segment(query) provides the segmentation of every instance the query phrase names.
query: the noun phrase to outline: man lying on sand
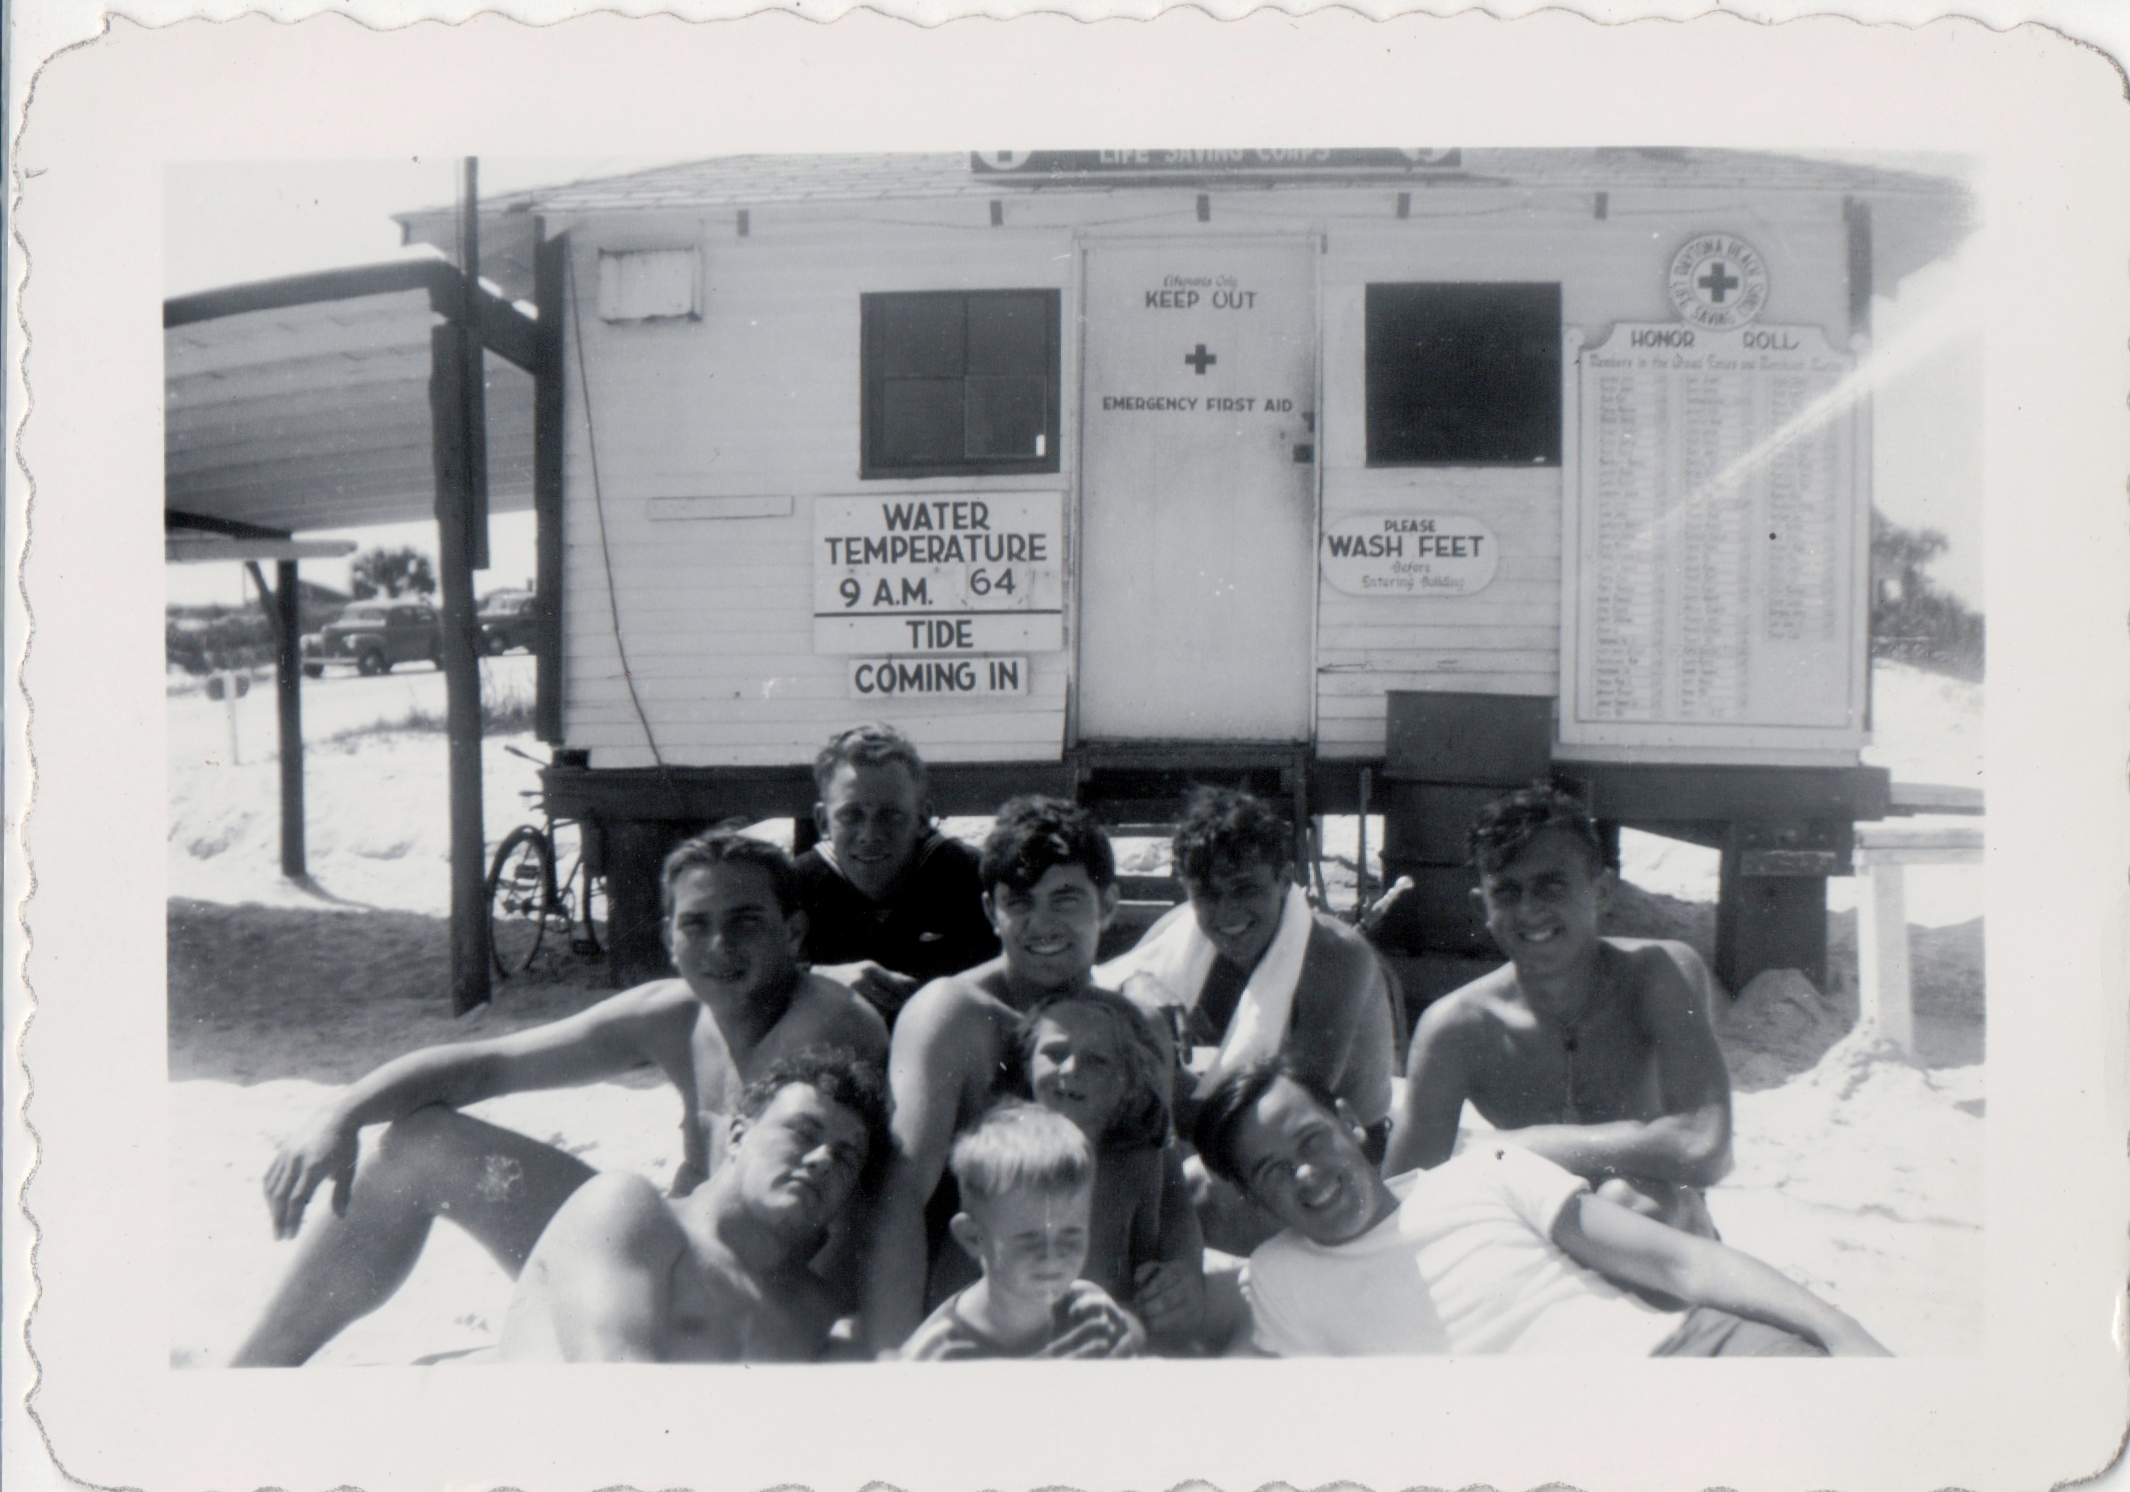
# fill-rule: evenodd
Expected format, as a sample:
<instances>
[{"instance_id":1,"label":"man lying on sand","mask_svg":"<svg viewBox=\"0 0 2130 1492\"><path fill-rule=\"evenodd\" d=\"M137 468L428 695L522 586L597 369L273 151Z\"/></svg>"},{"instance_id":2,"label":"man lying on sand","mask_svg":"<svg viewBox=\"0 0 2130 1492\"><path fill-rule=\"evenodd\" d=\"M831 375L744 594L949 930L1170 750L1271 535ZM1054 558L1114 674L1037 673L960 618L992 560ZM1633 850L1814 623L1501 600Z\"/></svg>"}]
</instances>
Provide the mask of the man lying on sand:
<instances>
[{"instance_id":1,"label":"man lying on sand","mask_svg":"<svg viewBox=\"0 0 2130 1492\"><path fill-rule=\"evenodd\" d=\"M913 744L891 726L870 723L837 733L822 750L813 767L818 796L813 818L822 840L797 860L801 901L808 918L803 955L818 971L852 986L892 1024L902 1006L924 982L960 972L999 954L999 942L983 911L975 851L931 827L924 763Z\"/></svg>"},{"instance_id":2,"label":"man lying on sand","mask_svg":"<svg viewBox=\"0 0 2130 1492\"><path fill-rule=\"evenodd\" d=\"M1599 1196L1692 1231L1713 1235L1700 1189L1719 1181L1730 1166L1730 1087L1712 1024L1712 980L1698 956L1684 944L1602 938L1597 931L1613 884L1596 827L1577 799L1556 790L1533 787L1501 798L1484 809L1470 836L1489 930L1510 963L1435 1001L1415 1026L1404 1093L1382 1170L1389 1176L1440 1164L1451 1156L1465 1100L1517 1145L1597 1184Z\"/></svg>"},{"instance_id":3,"label":"man lying on sand","mask_svg":"<svg viewBox=\"0 0 2130 1492\"><path fill-rule=\"evenodd\" d=\"M590 1178L563 1203L527 1258L502 1330L498 1356L503 1360L615 1362L811 1360L819 1356L843 1307L807 1263L865 1175L886 1160L889 1146L885 1088L877 1067L825 1049L779 1060L742 1092L723 1162L706 1183L681 1200L668 1200L640 1175L614 1172Z\"/></svg>"},{"instance_id":4,"label":"man lying on sand","mask_svg":"<svg viewBox=\"0 0 2130 1492\"><path fill-rule=\"evenodd\" d=\"M277 1237L295 1237L313 1192L330 1180L334 1215L303 1237L293 1266L232 1365L300 1365L350 1323L380 1306L408 1278L435 1217L445 1216L471 1234L513 1278L564 1201L593 1175L591 1167L555 1148L456 1112L462 1106L505 1094L588 1083L654 1062L683 1097L684 1159L671 1191L684 1197L712 1173L744 1087L780 1058L820 1045L878 1063L887 1049L880 1017L844 985L803 970L795 959L804 931L792 862L778 847L721 828L689 841L670 854L663 869L666 943L680 977L643 984L561 1021L498 1038L429 1048L387 1063L350 1087L300 1140L283 1148L268 1170L264 1188ZM390 1126L357 1173L360 1129L379 1122Z\"/></svg>"},{"instance_id":5,"label":"man lying on sand","mask_svg":"<svg viewBox=\"0 0 2130 1492\"><path fill-rule=\"evenodd\" d=\"M1246 1284L1256 1350L1276 1355L1548 1353L1603 1357L1888 1355L1855 1321L1765 1265L1721 1244L1674 1229L1590 1193L1588 1183L1530 1150L1507 1144L1482 1145L1434 1168L1383 1180L1362 1151L1362 1130L1331 1096L1300 1081L1274 1059L1224 1077L1201 1109L1196 1138L1201 1157L1286 1226L1250 1256ZM1692 1309L1664 1310L1635 1291L1651 1291L1685 1302Z\"/></svg>"}]
</instances>

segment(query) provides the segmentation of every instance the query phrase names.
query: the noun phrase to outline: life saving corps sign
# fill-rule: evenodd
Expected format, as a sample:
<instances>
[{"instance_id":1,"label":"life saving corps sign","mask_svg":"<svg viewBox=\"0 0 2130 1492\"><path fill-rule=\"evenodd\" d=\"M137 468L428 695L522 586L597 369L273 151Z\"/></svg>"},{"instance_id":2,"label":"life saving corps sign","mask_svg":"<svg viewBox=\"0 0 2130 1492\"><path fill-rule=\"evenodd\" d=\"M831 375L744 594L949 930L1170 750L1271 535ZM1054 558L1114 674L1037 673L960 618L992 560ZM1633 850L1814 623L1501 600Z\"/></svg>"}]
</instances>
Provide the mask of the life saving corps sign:
<instances>
[{"instance_id":1,"label":"life saving corps sign","mask_svg":"<svg viewBox=\"0 0 2130 1492\"><path fill-rule=\"evenodd\" d=\"M1325 531L1320 552L1323 577L1336 589L1349 595L1398 598L1422 596L1455 597L1476 593L1492 581L1498 565L1498 546L1493 532L1477 520L1461 515L1367 514L1342 518Z\"/></svg>"},{"instance_id":2,"label":"life saving corps sign","mask_svg":"<svg viewBox=\"0 0 2130 1492\"><path fill-rule=\"evenodd\" d=\"M908 655L952 653L1056 651L1062 647L1063 499L1057 492L962 494L951 499L908 494L814 499L814 649L821 653Z\"/></svg>"}]
</instances>

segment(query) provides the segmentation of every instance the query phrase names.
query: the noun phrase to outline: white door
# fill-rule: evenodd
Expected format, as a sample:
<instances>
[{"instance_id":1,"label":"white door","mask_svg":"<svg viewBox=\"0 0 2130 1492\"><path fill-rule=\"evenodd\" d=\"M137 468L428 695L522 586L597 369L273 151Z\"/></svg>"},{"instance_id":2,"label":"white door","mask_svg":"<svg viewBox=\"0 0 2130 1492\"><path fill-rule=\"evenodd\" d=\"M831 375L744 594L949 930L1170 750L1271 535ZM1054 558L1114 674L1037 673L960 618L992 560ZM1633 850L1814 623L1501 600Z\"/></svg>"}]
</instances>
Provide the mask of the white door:
<instances>
[{"instance_id":1,"label":"white door","mask_svg":"<svg viewBox=\"0 0 2130 1492\"><path fill-rule=\"evenodd\" d=\"M1309 242L1166 242L1090 245L1085 251L1081 544L1078 571L1078 734L1082 740L1175 739L1302 742L1308 738L1315 531L1315 274Z\"/></svg>"}]
</instances>

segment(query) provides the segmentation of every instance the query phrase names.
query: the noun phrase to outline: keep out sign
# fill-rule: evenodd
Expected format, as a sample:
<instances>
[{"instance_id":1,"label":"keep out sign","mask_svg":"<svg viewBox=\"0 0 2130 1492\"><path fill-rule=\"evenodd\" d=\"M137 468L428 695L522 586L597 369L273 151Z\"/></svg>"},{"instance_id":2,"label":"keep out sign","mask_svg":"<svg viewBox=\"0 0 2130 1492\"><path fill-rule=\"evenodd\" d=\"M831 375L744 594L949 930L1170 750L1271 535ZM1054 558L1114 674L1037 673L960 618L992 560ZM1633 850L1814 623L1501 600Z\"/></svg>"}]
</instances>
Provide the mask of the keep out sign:
<instances>
[{"instance_id":1,"label":"keep out sign","mask_svg":"<svg viewBox=\"0 0 2130 1492\"><path fill-rule=\"evenodd\" d=\"M1368 514L1343 517L1325 531L1320 549L1323 576L1336 589L1349 595L1396 598L1425 596L1454 597L1468 595L1484 589L1494 577L1498 563L1498 546L1493 532L1477 520L1461 515Z\"/></svg>"}]
</instances>

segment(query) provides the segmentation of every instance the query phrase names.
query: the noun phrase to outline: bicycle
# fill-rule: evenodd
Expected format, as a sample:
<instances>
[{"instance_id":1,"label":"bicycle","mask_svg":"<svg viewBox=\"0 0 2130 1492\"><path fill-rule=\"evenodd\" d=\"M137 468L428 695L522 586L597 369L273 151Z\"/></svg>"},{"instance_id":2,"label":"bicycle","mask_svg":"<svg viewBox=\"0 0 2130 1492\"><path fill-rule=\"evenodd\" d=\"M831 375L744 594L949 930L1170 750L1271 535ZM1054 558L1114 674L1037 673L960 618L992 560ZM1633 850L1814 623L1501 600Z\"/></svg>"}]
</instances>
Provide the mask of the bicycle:
<instances>
[{"instance_id":1,"label":"bicycle","mask_svg":"<svg viewBox=\"0 0 2130 1492\"><path fill-rule=\"evenodd\" d=\"M537 801L543 822L522 824L505 836L494 853L487 883L492 961L502 979L530 970L548 934L566 938L571 953L590 958L603 952L596 928L593 902L606 896L605 879L596 866L587 825L577 820L556 818L548 805L544 790L530 790L520 795ZM566 876L556 877L565 835L574 838L574 859ZM544 767L537 757L514 746L504 747L510 753Z\"/></svg>"}]
</instances>

